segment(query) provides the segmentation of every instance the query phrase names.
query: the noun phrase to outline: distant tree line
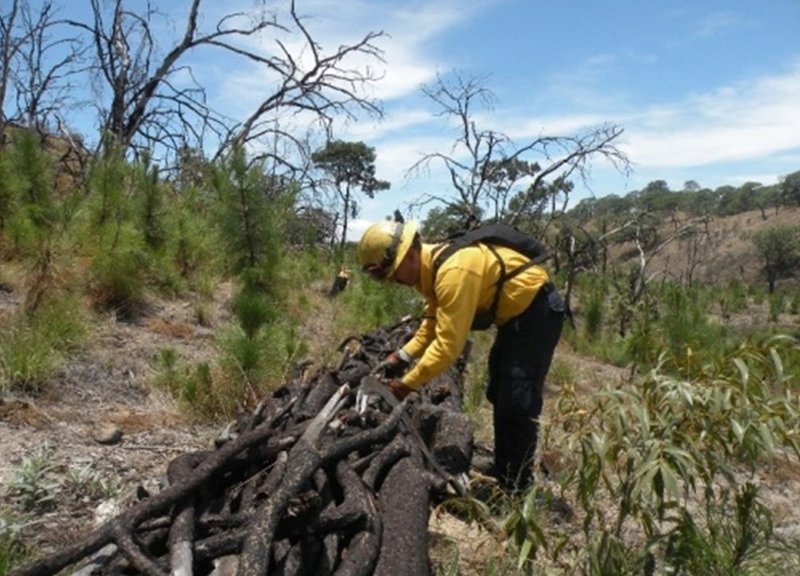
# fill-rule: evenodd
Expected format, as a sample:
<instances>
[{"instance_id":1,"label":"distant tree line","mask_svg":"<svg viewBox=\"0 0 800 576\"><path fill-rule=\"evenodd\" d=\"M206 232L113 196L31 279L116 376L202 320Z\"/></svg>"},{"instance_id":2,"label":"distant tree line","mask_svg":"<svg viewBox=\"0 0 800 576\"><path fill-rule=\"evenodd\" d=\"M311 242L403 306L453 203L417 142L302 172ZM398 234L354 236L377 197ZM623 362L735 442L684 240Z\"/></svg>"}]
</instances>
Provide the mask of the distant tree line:
<instances>
[{"instance_id":1,"label":"distant tree line","mask_svg":"<svg viewBox=\"0 0 800 576\"><path fill-rule=\"evenodd\" d=\"M727 216L754 210L760 210L763 217L769 210L777 210L785 206L800 206L800 170L783 177L778 184L764 185L758 182L746 182L739 186L724 185L713 189L701 187L696 181L687 181L681 190L671 190L665 180L655 180L640 190L634 190L623 196L612 194L601 197L593 197L582 200L567 213L580 222L600 217L641 212L661 214L676 214L681 213L686 216Z\"/></svg>"}]
</instances>

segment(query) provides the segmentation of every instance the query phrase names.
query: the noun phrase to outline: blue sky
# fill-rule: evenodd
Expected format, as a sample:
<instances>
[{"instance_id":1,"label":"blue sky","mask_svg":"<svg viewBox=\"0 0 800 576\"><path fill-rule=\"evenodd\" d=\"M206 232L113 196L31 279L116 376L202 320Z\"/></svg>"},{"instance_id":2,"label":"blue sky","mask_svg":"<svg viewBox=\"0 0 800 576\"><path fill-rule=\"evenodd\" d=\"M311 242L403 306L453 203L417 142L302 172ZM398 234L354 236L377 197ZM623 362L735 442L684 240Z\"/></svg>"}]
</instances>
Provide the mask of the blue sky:
<instances>
[{"instance_id":1,"label":"blue sky","mask_svg":"<svg viewBox=\"0 0 800 576\"><path fill-rule=\"evenodd\" d=\"M800 2L793 0L665 0L657 3L640 0L396 0L381 2L376 0L298 1L299 12L315 16L308 26L333 39L381 29L391 36L381 43L386 59L385 82L376 88L385 105L386 116L381 124L358 123L340 134L347 139L363 140L376 149L378 176L392 182L392 189L362 202L362 212L349 234L356 238L366 224L390 214L393 209L448 184L440 173L404 179L405 171L425 153L449 150L456 135L434 114L435 108L421 96L418 87L453 69L467 76L489 76L487 85L497 96L493 112L481 117L483 127L507 134L520 144L542 135L568 135L582 128L608 122L624 127L621 145L633 163L633 173L626 177L607 165L594 165L590 191L577 182L575 200L591 195L624 194L659 179L680 190L688 179L710 188L749 181L774 184L780 176L800 169Z\"/></svg>"},{"instance_id":2,"label":"blue sky","mask_svg":"<svg viewBox=\"0 0 800 576\"><path fill-rule=\"evenodd\" d=\"M446 176L436 171L406 178L408 169L426 153L450 151L457 134L435 115L436 109L420 92L420 87L456 69L463 77L486 77L485 85L496 95L494 108L479 115L480 128L504 133L521 145L541 136L570 136L583 129L609 122L625 129L618 143L632 162L633 172L627 177L601 161L594 165L589 188L577 181L572 204L590 195L625 194L655 180L666 180L671 189L681 189L688 179L710 188L752 181L773 185L781 176L800 169L800 0L356 0L296 0L297 12L307 17L306 26L323 48L356 41L372 30L388 34L376 43L384 52L383 78L372 94L382 100L386 115L379 124L365 120L339 127L336 136L346 140L361 140L377 150L377 177L392 182L391 190L379 192L374 200L362 198L362 212L352 224L349 236L356 239L368 223L383 218L399 207L407 216L421 218L425 213L407 213L407 204L427 194L441 194L449 190ZM270 88L251 70L208 58L192 64L196 75L209 89L210 103L235 118L252 110ZM253 6L252 0L204 0L206 28L215 21L213 11L229 12ZM180 32L188 0L170 4ZM133 11L140 1L130 0Z\"/></svg>"}]
</instances>

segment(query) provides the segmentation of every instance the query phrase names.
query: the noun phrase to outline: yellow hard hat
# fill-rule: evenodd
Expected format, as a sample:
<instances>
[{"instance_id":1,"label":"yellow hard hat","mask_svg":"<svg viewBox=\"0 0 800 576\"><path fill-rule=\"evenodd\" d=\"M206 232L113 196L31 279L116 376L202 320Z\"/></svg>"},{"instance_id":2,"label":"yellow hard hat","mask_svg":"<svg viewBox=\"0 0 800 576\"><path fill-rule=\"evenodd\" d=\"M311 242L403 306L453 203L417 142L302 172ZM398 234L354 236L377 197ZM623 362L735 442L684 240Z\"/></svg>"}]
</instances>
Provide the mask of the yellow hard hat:
<instances>
[{"instance_id":1,"label":"yellow hard hat","mask_svg":"<svg viewBox=\"0 0 800 576\"><path fill-rule=\"evenodd\" d=\"M371 225L363 234L357 249L357 260L364 270L379 278L388 278L392 276L408 251L418 230L418 223L412 222L401 223L387 220Z\"/></svg>"}]
</instances>

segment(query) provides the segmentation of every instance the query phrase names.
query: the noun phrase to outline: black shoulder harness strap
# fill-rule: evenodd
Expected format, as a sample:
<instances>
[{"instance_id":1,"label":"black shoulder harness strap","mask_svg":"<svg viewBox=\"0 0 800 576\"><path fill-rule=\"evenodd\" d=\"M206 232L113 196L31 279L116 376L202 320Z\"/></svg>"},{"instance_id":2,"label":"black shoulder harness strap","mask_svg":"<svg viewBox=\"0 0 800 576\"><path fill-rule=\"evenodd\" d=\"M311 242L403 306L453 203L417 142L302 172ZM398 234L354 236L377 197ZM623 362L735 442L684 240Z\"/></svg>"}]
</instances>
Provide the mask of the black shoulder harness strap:
<instances>
[{"instance_id":1,"label":"black shoulder harness strap","mask_svg":"<svg viewBox=\"0 0 800 576\"><path fill-rule=\"evenodd\" d=\"M483 244L492 252L500 266L500 275L495 284L496 290L487 316L482 316L479 321L477 317L473 323L473 329L484 329L489 327L494 321L503 286L505 282L531 267L540 263L547 259L549 255L545 253L530 259L510 272L506 272L505 262L500 256L496 247L504 245L499 243L491 243L490 239L473 240L466 235L462 235L454 238L436 249L432 265L433 275L432 282L435 286L436 277L440 265L457 251L471 245ZM520 253L525 254L511 246L504 246Z\"/></svg>"}]
</instances>

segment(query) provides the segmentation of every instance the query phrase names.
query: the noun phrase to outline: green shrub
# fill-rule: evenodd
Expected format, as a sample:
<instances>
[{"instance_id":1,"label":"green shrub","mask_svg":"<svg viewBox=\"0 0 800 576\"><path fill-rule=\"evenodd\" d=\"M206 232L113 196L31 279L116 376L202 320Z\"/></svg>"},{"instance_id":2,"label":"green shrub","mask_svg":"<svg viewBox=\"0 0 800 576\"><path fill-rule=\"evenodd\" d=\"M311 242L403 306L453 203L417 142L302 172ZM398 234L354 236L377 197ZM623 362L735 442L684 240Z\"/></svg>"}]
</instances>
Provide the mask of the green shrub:
<instances>
[{"instance_id":1,"label":"green shrub","mask_svg":"<svg viewBox=\"0 0 800 576\"><path fill-rule=\"evenodd\" d=\"M286 251L282 231L282 223L292 213L291 208L294 198L292 191L279 181L269 178L262 164L256 163L250 165L243 148L236 148L216 165L212 171L210 185L216 196L213 218L219 239L223 246L227 264L231 273L238 274L248 270L259 270L261 288L272 291L280 284L283 256Z\"/></svg>"},{"instance_id":2,"label":"green shrub","mask_svg":"<svg viewBox=\"0 0 800 576\"><path fill-rule=\"evenodd\" d=\"M790 301L789 306L789 312L794 315L800 314L800 291L795 291Z\"/></svg>"},{"instance_id":3,"label":"green shrub","mask_svg":"<svg viewBox=\"0 0 800 576\"><path fill-rule=\"evenodd\" d=\"M73 501L83 502L89 501L101 501L114 498L120 493L120 481L114 477L107 477L94 468L94 464L90 463L78 468L69 468L66 472L62 488Z\"/></svg>"},{"instance_id":4,"label":"green shrub","mask_svg":"<svg viewBox=\"0 0 800 576\"><path fill-rule=\"evenodd\" d=\"M659 326L654 316L654 307L649 303L642 303L636 310L632 327L630 333L626 335L627 349L632 360L638 365L646 368L655 364L659 357L663 344L660 338Z\"/></svg>"},{"instance_id":5,"label":"green shrub","mask_svg":"<svg viewBox=\"0 0 800 576\"><path fill-rule=\"evenodd\" d=\"M39 135L29 131L21 131L13 134L11 146L4 151L3 155L5 159L0 165L0 172L6 179L0 192L0 203L4 204L7 211L3 217L3 226L6 230L6 234L17 251L26 256L36 256L60 230L59 224L61 215L54 191L53 162L49 155L42 149Z\"/></svg>"},{"instance_id":6,"label":"green shrub","mask_svg":"<svg viewBox=\"0 0 800 576\"><path fill-rule=\"evenodd\" d=\"M785 305L785 295L782 291L778 290L768 296L769 308L769 320L772 322L777 322L780 314L784 311Z\"/></svg>"},{"instance_id":7,"label":"green shrub","mask_svg":"<svg viewBox=\"0 0 800 576\"><path fill-rule=\"evenodd\" d=\"M42 334L43 338L56 350L64 352L71 352L81 347L87 335L88 329L88 321L77 297L67 294L62 294L58 300L49 301L46 305L39 308L29 319L36 331Z\"/></svg>"},{"instance_id":8,"label":"green shrub","mask_svg":"<svg viewBox=\"0 0 800 576\"><path fill-rule=\"evenodd\" d=\"M6 228L11 217L16 210L16 196L17 196L13 179L13 168L11 158L7 147L0 149L0 239L3 239L6 234ZM0 248L5 248L7 242L0 242ZM3 255L1 251L0 255Z\"/></svg>"},{"instance_id":9,"label":"green shrub","mask_svg":"<svg viewBox=\"0 0 800 576\"><path fill-rule=\"evenodd\" d=\"M285 384L287 378L296 362L304 357L309 349L294 325L287 320L264 325L253 338L249 338L240 327L232 327L222 332L218 340L219 357L217 367L213 370L207 363L181 370L174 367L161 376L159 380L170 382L169 389L186 401L193 412L217 418L233 417L239 408L246 407L254 408L261 400L279 386Z\"/></svg>"},{"instance_id":10,"label":"green shrub","mask_svg":"<svg viewBox=\"0 0 800 576\"><path fill-rule=\"evenodd\" d=\"M735 492L733 504L729 491L724 491L716 502L707 502L698 519L685 509L680 511L676 525L667 537L665 556L673 574L700 575L761 574L765 575L778 573L782 563L791 573L791 568L782 557L774 541L772 518L770 511L757 499L758 489L752 483L746 483Z\"/></svg>"},{"instance_id":11,"label":"green shrub","mask_svg":"<svg viewBox=\"0 0 800 576\"><path fill-rule=\"evenodd\" d=\"M731 312L741 312L747 308L748 300L748 292L739 281L733 280L729 283L728 292L731 304Z\"/></svg>"},{"instance_id":12,"label":"green shrub","mask_svg":"<svg viewBox=\"0 0 800 576\"><path fill-rule=\"evenodd\" d=\"M481 408L487 407L488 403L485 396L488 379L488 357L492 342L492 335L487 332L473 332L470 338L471 347L464 378L464 384L463 409L472 422L478 436L490 434L491 428L491 423L485 421Z\"/></svg>"},{"instance_id":13,"label":"green shrub","mask_svg":"<svg viewBox=\"0 0 800 576\"><path fill-rule=\"evenodd\" d=\"M603 329L604 315L605 288L604 283L598 282L596 286L592 288L584 310L583 326L585 335L588 340L592 341L599 337Z\"/></svg>"},{"instance_id":14,"label":"green shrub","mask_svg":"<svg viewBox=\"0 0 800 576\"><path fill-rule=\"evenodd\" d=\"M799 355L800 346L796 340L785 336L746 342L729 357L694 368L693 379L676 378L655 367L641 383L605 386L591 399L580 396L572 385L563 386L552 415L551 427L560 427L561 451L576 455L577 461L558 478L563 490L571 492L582 511L584 536L590 546L573 548L579 573L693 573L674 571L674 567L703 562L701 550L695 559L686 550L687 542L699 535L693 528L714 520L722 527L718 533L703 536L719 555L713 562L716 566L742 566L747 558L773 556L779 549L770 532L768 513L749 486L739 483L737 472L742 468L752 470L786 450L800 457L800 402L792 389L792 378L785 370L781 358ZM738 515L725 518L701 518L695 515L705 510L725 510L728 494L736 494ZM697 573L719 574L760 572L728 572L724 570ZM609 502L616 504L610 511L602 506ZM650 567L660 564L662 569L652 572ZM691 505L692 500L699 502L699 509Z\"/></svg>"},{"instance_id":15,"label":"green shrub","mask_svg":"<svg viewBox=\"0 0 800 576\"><path fill-rule=\"evenodd\" d=\"M206 221L205 215L196 213L189 200L181 199L176 208L167 214L168 224L171 231L167 251L177 272L181 278L190 279L200 276L206 275L217 267L213 245L213 234L209 234L210 225Z\"/></svg>"},{"instance_id":16,"label":"green shrub","mask_svg":"<svg viewBox=\"0 0 800 576\"><path fill-rule=\"evenodd\" d=\"M83 232L87 235L86 241L91 239L99 243L100 250L108 248L109 243L113 246L116 231L124 224L130 222L133 211L133 205L130 198L131 194L133 167L128 165L121 150L109 148L110 152L101 159L95 159L90 165L87 183L88 187L88 229Z\"/></svg>"},{"instance_id":17,"label":"green shrub","mask_svg":"<svg viewBox=\"0 0 800 576\"><path fill-rule=\"evenodd\" d=\"M229 414L219 412L215 398L214 383L211 366L206 362L202 362L196 365L182 364L175 348L168 347L161 350L158 355L159 374L155 377L155 385L171 394L184 407L190 412L200 416L215 418Z\"/></svg>"},{"instance_id":18,"label":"green shrub","mask_svg":"<svg viewBox=\"0 0 800 576\"><path fill-rule=\"evenodd\" d=\"M247 288L246 286L234 296L232 307L239 324L247 338L251 340L255 338L262 327L276 318L277 314L269 296L260 291L256 288Z\"/></svg>"},{"instance_id":19,"label":"green shrub","mask_svg":"<svg viewBox=\"0 0 800 576\"><path fill-rule=\"evenodd\" d=\"M166 245L168 238L166 226L165 191L158 178L158 166L150 165L149 158L145 157L137 168L135 185L137 189L137 208L139 224L138 228L141 230L145 244L152 251L157 253Z\"/></svg>"},{"instance_id":20,"label":"green shrub","mask_svg":"<svg viewBox=\"0 0 800 576\"><path fill-rule=\"evenodd\" d=\"M554 392L565 386L575 384L577 379L575 372L571 364L561 358L556 353L547 376L547 386L549 390Z\"/></svg>"},{"instance_id":21,"label":"green shrub","mask_svg":"<svg viewBox=\"0 0 800 576\"><path fill-rule=\"evenodd\" d=\"M91 269L93 278L92 289L95 305L101 310L114 310L120 319L130 319L136 316L144 302L146 283L146 276L150 261L146 252L134 245L129 245L112 252L98 254L93 260Z\"/></svg>"}]
</instances>

